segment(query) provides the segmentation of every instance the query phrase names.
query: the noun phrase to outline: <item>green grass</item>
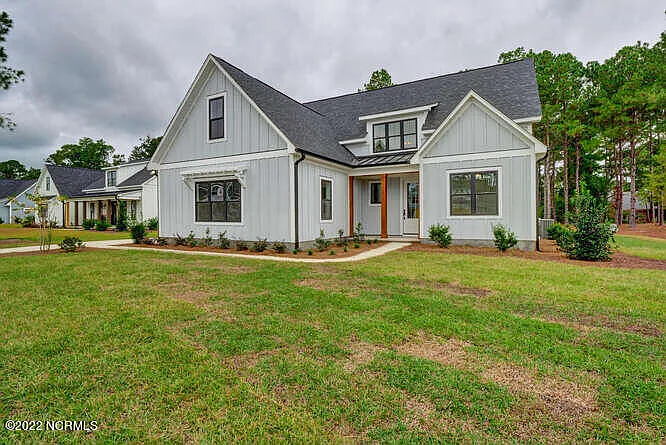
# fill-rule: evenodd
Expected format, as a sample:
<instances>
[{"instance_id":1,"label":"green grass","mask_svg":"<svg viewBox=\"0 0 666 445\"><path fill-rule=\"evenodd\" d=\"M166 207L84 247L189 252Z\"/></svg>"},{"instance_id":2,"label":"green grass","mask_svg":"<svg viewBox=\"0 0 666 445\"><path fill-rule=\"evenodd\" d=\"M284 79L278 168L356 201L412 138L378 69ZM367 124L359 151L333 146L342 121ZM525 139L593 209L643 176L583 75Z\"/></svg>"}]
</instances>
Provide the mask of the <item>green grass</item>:
<instances>
[{"instance_id":1,"label":"green grass","mask_svg":"<svg viewBox=\"0 0 666 445\"><path fill-rule=\"evenodd\" d=\"M619 250L627 254L645 258L666 261L666 240L654 238L630 235L616 235L615 237Z\"/></svg>"},{"instance_id":2,"label":"green grass","mask_svg":"<svg viewBox=\"0 0 666 445\"><path fill-rule=\"evenodd\" d=\"M29 246L39 244L39 228L24 228L16 224L4 224L0 226L0 249L5 248ZM76 236L85 241L94 241L124 239L129 239L131 236L129 232L114 232L112 231L100 232L92 230L62 229L53 229L53 243L57 245L64 237L71 236ZM149 236L156 236L156 232L150 232Z\"/></svg>"},{"instance_id":3,"label":"green grass","mask_svg":"<svg viewBox=\"0 0 666 445\"><path fill-rule=\"evenodd\" d=\"M4 257L0 262L0 306L5 323L0 324L0 418L96 420L102 427L94 433L8 432L0 428L0 441L116 442L264 442L269 441L312 442L377 441L381 442L640 441L660 442L666 433L666 272L600 268L519 259L400 251L359 263L315 265L130 251L92 251L73 254ZM446 345L452 337L463 347L449 355L428 356L436 347L415 348L416 356L404 349L428 340ZM560 388L577 388L593 400L593 408L579 410ZM524 376L528 384L502 376ZM538 388L551 390L545 398Z\"/></svg>"}]
</instances>

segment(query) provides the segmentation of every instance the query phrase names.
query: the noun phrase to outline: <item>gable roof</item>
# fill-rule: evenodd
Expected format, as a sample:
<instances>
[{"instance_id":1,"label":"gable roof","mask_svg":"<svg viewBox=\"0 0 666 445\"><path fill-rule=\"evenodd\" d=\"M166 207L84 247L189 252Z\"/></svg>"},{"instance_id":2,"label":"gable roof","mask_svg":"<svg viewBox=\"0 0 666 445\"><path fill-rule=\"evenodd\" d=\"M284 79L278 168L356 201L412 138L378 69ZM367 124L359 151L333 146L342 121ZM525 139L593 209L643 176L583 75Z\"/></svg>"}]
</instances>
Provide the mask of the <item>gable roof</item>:
<instances>
[{"instance_id":1,"label":"gable roof","mask_svg":"<svg viewBox=\"0 0 666 445\"><path fill-rule=\"evenodd\" d=\"M338 141L347 140L364 137L366 133L366 123L358 120L360 116L369 115L438 103L427 115L423 130L436 129L472 89L511 119L539 118L541 110L537 83L532 58L524 60L475 69L409 82L375 90L349 94L305 103L309 107L326 116L334 130Z\"/></svg>"},{"instance_id":2,"label":"gable roof","mask_svg":"<svg viewBox=\"0 0 666 445\"><path fill-rule=\"evenodd\" d=\"M59 166L47 164L46 168L59 193L64 196L71 197L83 196L83 190L90 188L91 184L95 183L100 180L104 181L104 172L100 170Z\"/></svg>"},{"instance_id":3,"label":"gable roof","mask_svg":"<svg viewBox=\"0 0 666 445\"><path fill-rule=\"evenodd\" d=\"M125 187L139 186L141 185L153 177L151 171L146 168L140 170L133 175L126 179L116 186L120 188Z\"/></svg>"},{"instance_id":4,"label":"gable roof","mask_svg":"<svg viewBox=\"0 0 666 445\"><path fill-rule=\"evenodd\" d=\"M3 201L10 197L14 197L22 193L35 184L36 180L26 180L4 179L0 179L0 201Z\"/></svg>"},{"instance_id":5,"label":"gable roof","mask_svg":"<svg viewBox=\"0 0 666 445\"><path fill-rule=\"evenodd\" d=\"M354 155L345 148L339 144L335 133L329 124L327 117L293 99L270 86L260 80L253 77L221 58L214 56L215 60L223 69L245 92L268 117L285 135L296 148L304 152L352 166L355 162Z\"/></svg>"}]
</instances>

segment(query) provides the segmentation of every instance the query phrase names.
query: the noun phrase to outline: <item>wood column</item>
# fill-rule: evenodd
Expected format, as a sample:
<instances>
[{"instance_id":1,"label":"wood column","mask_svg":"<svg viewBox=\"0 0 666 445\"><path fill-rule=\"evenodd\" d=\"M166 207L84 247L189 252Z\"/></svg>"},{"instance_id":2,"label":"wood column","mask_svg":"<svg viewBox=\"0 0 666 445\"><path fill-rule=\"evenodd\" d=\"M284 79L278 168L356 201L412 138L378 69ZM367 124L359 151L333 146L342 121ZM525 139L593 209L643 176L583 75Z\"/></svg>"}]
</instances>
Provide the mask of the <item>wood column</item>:
<instances>
[{"instance_id":1,"label":"wood column","mask_svg":"<svg viewBox=\"0 0 666 445\"><path fill-rule=\"evenodd\" d=\"M63 203L64 207L64 215L63 228L67 228L67 227L69 224L69 211L70 205L68 201L64 201Z\"/></svg>"},{"instance_id":2,"label":"wood column","mask_svg":"<svg viewBox=\"0 0 666 445\"><path fill-rule=\"evenodd\" d=\"M97 220L101 220L101 213L102 201L97 201Z\"/></svg>"},{"instance_id":3,"label":"wood column","mask_svg":"<svg viewBox=\"0 0 666 445\"><path fill-rule=\"evenodd\" d=\"M74 213L75 213L74 217L75 221L74 222L74 226L79 226L79 203L75 201L74 202Z\"/></svg>"},{"instance_id":4,"label":"wood column","mask_svg":"<svg viewBox=\"0 0 666 445\"><path fill-rule=\"evenodd\" d=\"M388 238L387 221L387 206L388 202L387 197L387 174L382 174L381 177L381 234L381 238Z\"/></svg>"},{"instance_id":5,"label":"wood column","mask_svg":"<svg viewBox=\"0 0 666 445\"><path fill-rule=\"evenodd\" d=\"M349 235L350 237L354 235L354 227L355 223L354 218L354 177L350 175L349 179L349 183L348 187L349 191Z\"/></svg>"}]
</instances>

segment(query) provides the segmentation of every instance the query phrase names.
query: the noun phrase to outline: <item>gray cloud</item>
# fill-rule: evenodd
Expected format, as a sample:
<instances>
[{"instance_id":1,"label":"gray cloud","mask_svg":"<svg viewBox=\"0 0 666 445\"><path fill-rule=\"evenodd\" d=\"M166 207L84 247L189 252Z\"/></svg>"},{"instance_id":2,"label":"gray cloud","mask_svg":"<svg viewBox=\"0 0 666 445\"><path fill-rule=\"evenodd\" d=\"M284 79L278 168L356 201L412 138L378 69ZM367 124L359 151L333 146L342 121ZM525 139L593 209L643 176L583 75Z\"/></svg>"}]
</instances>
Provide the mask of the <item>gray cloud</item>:
<instances>
[{"instance_id":1,"label":"gray cloud","mask_svg":"<svg viewBox=\"0 0 666 445\"><path fill-rule=\"evenodd\" d=\"M356 91L375 68L386 67L396 83L495 63L500 52L520 46L572 52L584 61L607 59L621 46L640 40L653 42L663 29L663 7L652 1L591 0L481 1L456 2L435 0L410 2L341 0L319 1L229 1L115 0L46 2L26 0L6 6L15 23L7 44L10 65L26 70L26 82L0 93L0 111L12 111L18 126L14 132L0 131L0 160L16 158L35 167L59 146L85 136L105 139L125 154L142 135L161 135L208 52L219 55L297 99L307 100Z\"/></svg>"}]
</instances>

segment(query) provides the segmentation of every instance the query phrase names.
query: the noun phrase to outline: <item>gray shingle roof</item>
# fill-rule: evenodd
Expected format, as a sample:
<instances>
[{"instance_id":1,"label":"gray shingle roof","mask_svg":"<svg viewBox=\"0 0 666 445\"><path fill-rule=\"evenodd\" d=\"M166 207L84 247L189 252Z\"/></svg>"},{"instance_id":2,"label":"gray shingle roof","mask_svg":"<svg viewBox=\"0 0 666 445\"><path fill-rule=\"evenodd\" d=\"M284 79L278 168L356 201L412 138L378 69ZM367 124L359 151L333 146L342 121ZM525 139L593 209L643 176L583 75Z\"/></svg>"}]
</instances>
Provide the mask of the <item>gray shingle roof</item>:
<instances>
[{"instance_id":1,"label":"gray shingle roof","mask_svg":"<svg viewBox=\"0 0 666 445\"><path fill-rule=\"evenodd\" d=\"M366 123L358 120L359 116L368 115L438 103L439 105L431 110L424 125L423 130L437 128L469 91L473 90L511 119L527 118L541 115L541 110L537 83L532 59L525 60L481 68L414 81L376 90L355 93L304 103L309 107L326 116L334 130L339 141L363 137L366 133Z\"/></svg>"},{"instance_id":2,"label":"gray shingle roof","mask_svg":"<svg viewBox=\"0 0 666 445\"><path fill-rule=\"evenodd\" d=\"M95 170L84 168L78 168L59 166L46 164L46 167L57 189L60 194L69 197L76 197L84 195L83 190L90 188L90 185L100 180L104 181L104 172L100 170Z\"/></svg>"},{"instance_id":3,"label":"gray shingle roof","mask_svg":"<svg viewBox=\"0 0 666 445\"><path fill-rule=\"evenodd\" d=\"M517 119L541 116L541 109L533 62L531 59L469 70L396 85L382 89L349 94L305 103L300 103L216 56L217 61L298 149L311 154L352 166L383 165L378 162L391 163L386 156L357 158L345 147L337 142L366 136L366 124L358 117L438 103L428 114L423 129L436 129L468 93L473 90L510 118Z\"/></svg>"},{"instance_id":4,"label":"gray shingle roof","mask_svg":"<svg viewBox=\"0 0 666 445\"><path fill-rule=\"evenodd\" d=\"M28 189L32 185L37 181L33 180L24 180L4 179L0 179L0 202L4 201L10 197L14 197Z\"/></svg>"},{"instance_id":5,"label":"gray shingle roof","mask_svg":"<svg viewBox=\"0 0 666 445\"><path fill-rule=\"evenodd\" d=\"M153 176L150 170L144 168L128 178L119 184L118 183L118 187L122 187L139 186L146 182Z\"/></svg>"}]
</instances>

